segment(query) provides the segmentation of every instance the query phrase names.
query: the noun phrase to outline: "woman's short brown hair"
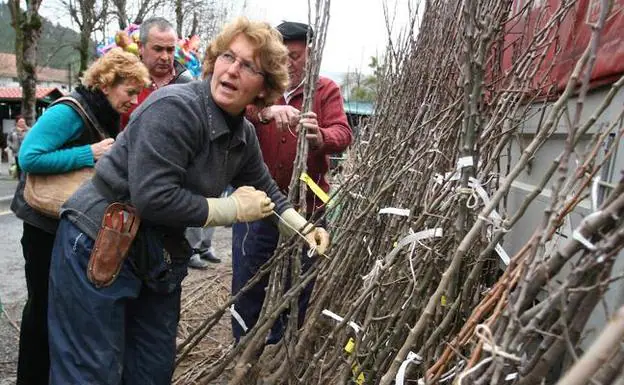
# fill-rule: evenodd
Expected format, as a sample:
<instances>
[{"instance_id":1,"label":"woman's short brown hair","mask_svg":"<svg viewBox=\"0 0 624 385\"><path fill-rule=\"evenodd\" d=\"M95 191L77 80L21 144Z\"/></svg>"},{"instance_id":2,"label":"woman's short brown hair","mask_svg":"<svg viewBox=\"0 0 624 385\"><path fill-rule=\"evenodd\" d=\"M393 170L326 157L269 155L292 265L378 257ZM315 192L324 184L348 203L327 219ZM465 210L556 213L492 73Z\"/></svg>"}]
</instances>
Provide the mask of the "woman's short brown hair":
<instances>
[{"instance_id":1,"label":"woman's short brown hair","mask_svg":"<svg viewBox=\"0 0 624 385\"><path fill-rule=\"evenodd\" d=\"M150 85L150 79L148 70L138 57L134 54L124 51L120 48L113 48L93 63L90 66L84 73L81 81L84 86L91 89L95 88L100 89L105 86L115 86L124 81L134 82L146 86Z\"/></svg>"},{"instance_id":2,"label":"woman's short brown hair","mask_svg":"<svg viewBox=\"0 0 624 385\"><path fill-rule=\"evenodd\" d=\"M273 104L286 90L289 82L288 69L288 51L284 44L280 33L266 22L251 21L244 17L240 17L226 25L219 35L211 43L207 49L203 64L203 78L213 73L215 62L218 56L229 49L230 44L240 33L251 41L260 60L261 68L264 74L265 87L267 92L264 98L257 98L255 104L260 108Z\"/></svg>"}]
</instances>

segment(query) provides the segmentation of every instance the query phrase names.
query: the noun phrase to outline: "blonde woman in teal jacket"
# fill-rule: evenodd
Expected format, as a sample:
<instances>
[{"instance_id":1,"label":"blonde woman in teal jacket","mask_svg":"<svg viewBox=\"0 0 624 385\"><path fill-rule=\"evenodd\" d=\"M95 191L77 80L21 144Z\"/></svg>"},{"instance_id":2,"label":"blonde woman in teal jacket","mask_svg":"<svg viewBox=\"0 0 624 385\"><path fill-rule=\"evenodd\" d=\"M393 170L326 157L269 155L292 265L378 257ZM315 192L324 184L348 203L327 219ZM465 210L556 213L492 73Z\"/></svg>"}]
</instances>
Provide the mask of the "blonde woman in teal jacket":
<instances>
[{"instance_id":1,"label":"blonde woman in teal jacket","mask_svg":"<svg viewBox=\"0 0 624 385\"><path fill-rule=\"evenodd\" d=\"M54 104L41 116L25 137L19 152L20 167L24 173L49 174L62 173L85 167L93 167L99 158L110 149L119 130L119 115L128 109L138 93L149 80L147 70L137 56L115 48L91 65L82 78L82 84L71 94L100 129L109 137L100 141L100 135L87 125L71 104L61 103ZM24 176L20 181L11 208L23 222L23 235L21 241L25 263L25 275L28 291L28 297L23 311L20 335L17 384L47 385L49 380L49 358L47 314L48 304L48 279L51 257L58 220L39 213L27 204L23 199Z\"/></svg>"}]
</instances>

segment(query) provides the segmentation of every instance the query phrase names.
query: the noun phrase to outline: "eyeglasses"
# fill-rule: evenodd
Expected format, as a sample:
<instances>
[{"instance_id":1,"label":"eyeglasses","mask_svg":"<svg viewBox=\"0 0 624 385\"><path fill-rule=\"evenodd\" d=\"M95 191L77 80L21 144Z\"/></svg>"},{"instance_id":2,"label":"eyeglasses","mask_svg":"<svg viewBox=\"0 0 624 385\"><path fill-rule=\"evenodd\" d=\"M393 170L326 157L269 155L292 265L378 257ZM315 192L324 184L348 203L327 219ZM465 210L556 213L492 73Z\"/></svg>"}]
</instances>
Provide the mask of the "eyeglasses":
<instances>
[{"instance_id":1,"label":"eyeglasses","mask_svg":"<svg viewBox=\"0 0 624 385\"><path fill-rule=\"evenodd\" d=\"M219 55L218 58L229 65L231 65L238 61L239 67L242 72L246 75L251 76L260 76L264 77L265 73L257 69L254 64L247 61L238 57L230 51L226 51Z\"/></svg>"}]
</instances>

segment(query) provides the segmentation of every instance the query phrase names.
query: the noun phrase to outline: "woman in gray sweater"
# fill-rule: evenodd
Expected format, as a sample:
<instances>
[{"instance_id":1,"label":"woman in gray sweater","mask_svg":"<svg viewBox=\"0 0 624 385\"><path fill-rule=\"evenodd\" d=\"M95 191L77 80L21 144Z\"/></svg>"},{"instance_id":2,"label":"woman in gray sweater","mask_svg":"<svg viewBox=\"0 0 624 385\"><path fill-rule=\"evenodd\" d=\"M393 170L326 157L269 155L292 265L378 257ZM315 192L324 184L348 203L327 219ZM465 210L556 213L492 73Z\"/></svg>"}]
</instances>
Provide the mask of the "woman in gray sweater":
<instances>
[{"instance_id":1,"label":"woman in gray sweater","mask_svg":"<svg viewBox=\"0 0 624 385\"><path fill-rule=\"evenodd\" d=\"M305 228L307 242L321 254L329 244L329 235L321 228L313 228L292 208L271 178L263 161L253 126L242 117L245 107L252 103L262 107L270 104L284 92L288 81L287 52L277 31L267 24L240 18L225 27L208 49L204 63L204 80L181 85L172 85L156 91L134 112L127 128L119 135L113 148L96 164L96 176L65 203L53 253L50 278L49 324L51 367L51 384L170 384L174 366L176 329L179 318L181 286L191 250L183 235L186 227L215 226L260 219L276 213L283 219L278 226L285 232ZM107 208L112 202L122 202L134 208L141 220L138 234L118 272L107 282L96 281L87 271L95 241ZM229 198L218 198L228 184L238 188Z\"/></svg>"}]
</instances>

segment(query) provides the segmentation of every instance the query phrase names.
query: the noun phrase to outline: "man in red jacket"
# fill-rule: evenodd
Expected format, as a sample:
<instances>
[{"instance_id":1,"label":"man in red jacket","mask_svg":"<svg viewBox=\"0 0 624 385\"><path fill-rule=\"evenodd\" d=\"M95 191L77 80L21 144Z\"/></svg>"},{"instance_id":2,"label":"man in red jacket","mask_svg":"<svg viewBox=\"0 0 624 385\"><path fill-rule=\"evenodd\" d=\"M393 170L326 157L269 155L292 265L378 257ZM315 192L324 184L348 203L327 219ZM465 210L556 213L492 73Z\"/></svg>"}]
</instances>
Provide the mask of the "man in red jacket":
<instances>
[{"instance_id":1,"label":"man in red jacket","mask_svg":"<svg viewBox=\"0 0 624 385\"><path fill-rule=\"evenodd\" d=\"M297 128L299 124L306 128L309 147L307 173L325 192L329 192L329 185L325 175L329 168L329 154L343 152L352 142L352 132L347 120L339 87L331 79L319 77L311 112L302 113L305 66L307 58L307 35L313 36L312 28L305 24L285 21L277 27L289 51L290 65L289 71L291 87L276 104L260 110L248 106L246 116L255 126L265 163L281 190L286 192L292 175L297 146ZM232 290L235 296L256 272L272 255L277 245L279 234L275 225L268 220L233 225L232 254L233 271ZM268 276L242 295L234 305L232 324L233 334L237 340L256 324L264 299ZM323 211L323 202L309 190L307 196L308 217ZM312 286L308 286L299 299L299 322L303 321ZM268 343L275 343L282 337L283 320L279 319L275 324L268 339ZM310 265L311 260L305 256L302 260L304 271Z\"/></svg>"}]
</instances>

